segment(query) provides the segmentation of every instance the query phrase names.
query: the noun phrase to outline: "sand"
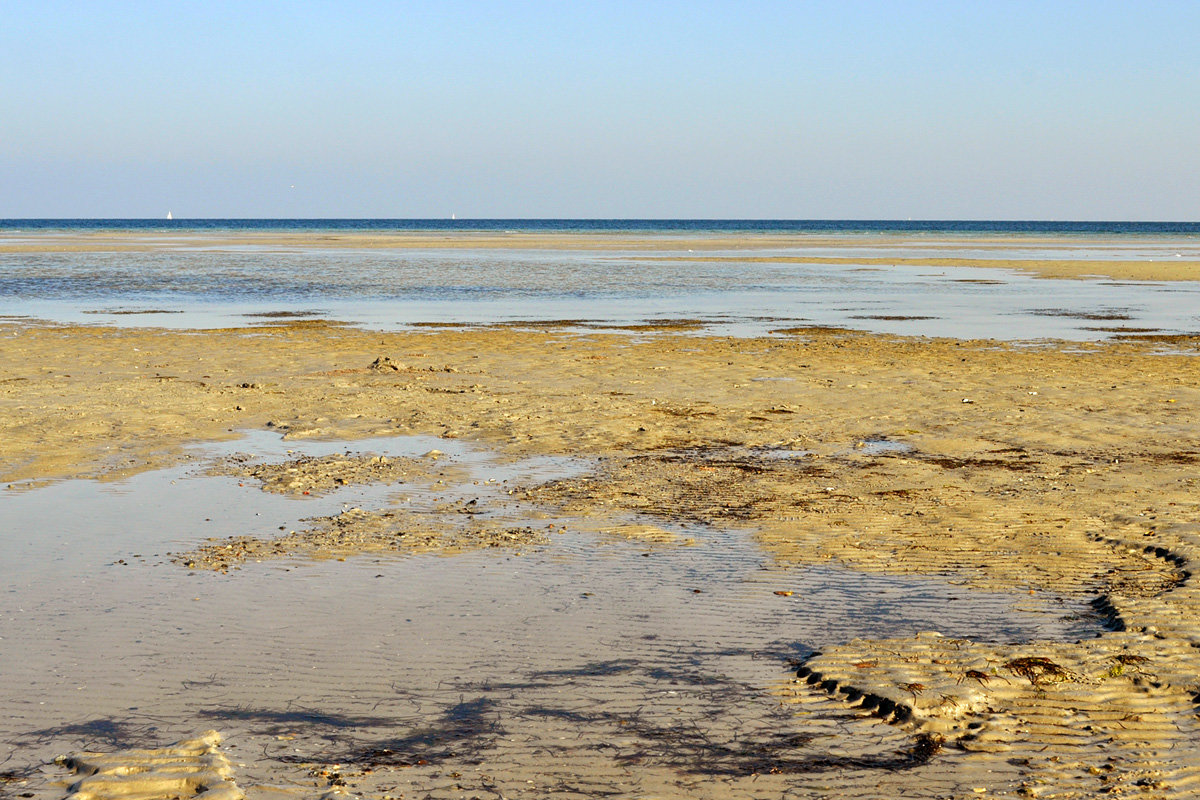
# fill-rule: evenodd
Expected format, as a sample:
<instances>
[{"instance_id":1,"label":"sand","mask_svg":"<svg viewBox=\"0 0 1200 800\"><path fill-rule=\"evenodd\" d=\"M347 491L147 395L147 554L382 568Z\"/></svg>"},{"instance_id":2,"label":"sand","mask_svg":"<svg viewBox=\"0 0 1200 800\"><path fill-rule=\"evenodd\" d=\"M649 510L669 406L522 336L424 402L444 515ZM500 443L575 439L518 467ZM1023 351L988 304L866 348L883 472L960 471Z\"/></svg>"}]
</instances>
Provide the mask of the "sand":
<instances>
[{"instance_id":1,"label":"sand","mask_svg":"<svg viewBox=\"0 0 1200 800\"><path fill-rule=\"evenodd\" d=\"M108 481L182 462L190 442L233 439L246 429L275 430L292 440L421 434L478 444L511 461L536 456L572 457L590 466L579 474L479 495L476 506L455 499L423 516L392 509L349 509L279 536L202 542L176 560L181 581L189 570L235 571L248 560L503 548L517 552L548 537L546 517L521 525L522 509L537 508L559 521L642 540L649 547L686 547L678 525L745 531L774 563L815 567L832 563L885 575L935 575L971 590L1072 598L1092 604L1106 627L1096 638L1003 645L927 632L914 637L857 639L797 659L769 690L786 711L787 737L830 736L828 709L844 715L836 728L862 746L844 760L797 761L796 751L772 746L758 763L774 796L1098 796L1191 797L1200 792L1200 590L1192 573L1200 551L1200 427L1200 337L1129 337L1109 342L1017 344L896 337L802 327L768 338L732 339L658 330L638 334L504 326L374 333L315 320L241 329L183 332L27 323L0 327L0 483L15 493L71 477ZM342 485L400 480L431 486L446 477L435 453L405 460L355 453L266 464L232 458L216 468L269 492L320 494ZM350 792L379 797L398 766L381 757L355 770ZM324 789L345 786L333 756L310 774L338 774ZM1115 278L1167 274L1108 265ZM120 788L107 793L80 785L78 797L132 796ZM704 788L702 796L740 796L739 786ZM682 791L664 782L655 797Z\"/></svg>"},{"instance_id":2,"label":"sand","mask_svg":"<svg viewBox=\"0 0 1200 800\"><path fill-rule=\"evenodd\" d=\"M62 759L63 766L82 777L69 787L69 800L139 800L163 797L195 797L207 800L242 800L244 795L233 780L233 767L219 749L220 733L210 730L192 739L181 741L167 747L131 750L113 753L81 753Z\"/></svg>"},{"instance_id":3,"label":"sand","mask_svg":"<svg viewBox=\"0 0 1200 800\"><path fill-rule=\"evenodd\" d=\"M1200 259L1166 257L1155 260L1105 259L1085 258L1019 258L1005 257L1001 249L996 256L987 258L868 256L751 256L687 257L689 261L704 261L846 265L853 265L870 268L904 267L959 268L983 268L1004 269L1028 273L1043 278L1091 279L1103 277L1137 281L1192 281L1200 279Z\"/></svg>"}]
</instances>

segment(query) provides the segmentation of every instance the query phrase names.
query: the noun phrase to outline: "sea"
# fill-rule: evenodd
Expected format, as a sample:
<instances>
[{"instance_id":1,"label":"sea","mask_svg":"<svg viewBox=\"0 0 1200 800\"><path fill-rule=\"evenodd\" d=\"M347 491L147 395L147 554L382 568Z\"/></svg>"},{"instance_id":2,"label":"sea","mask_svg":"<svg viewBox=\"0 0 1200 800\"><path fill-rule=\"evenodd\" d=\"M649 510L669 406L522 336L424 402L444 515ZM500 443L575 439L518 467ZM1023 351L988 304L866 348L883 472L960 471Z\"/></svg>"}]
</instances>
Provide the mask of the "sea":
<instances>
[{"instance_id":1,"label":"sea","mask_svg":"<svg viewBox=\"0 0 1200 800\"><path fill-rule=\"evenodd\" d=\"M373 329L394 330L417 326L565 321L580 329L635 329L653 324L719 335L755 336L794 326L821 325L903 335L1014 340L1064 339L1086 341L1138 334L1178 334L1200 332L1200 281L1056 280L1008 269L880 264L879 259L1200 260L1200 222L839 220L381 219L0 219L0 319L148 327L205 328L274 322L284 318L328 319ZM339 235L415 234L455 240L432 247L329 246L322 239ZM569 234L596 246L532 244L538 235ZM530 235L531 246L493 246L497 234ZM802 263L784 260L804 257L850 259L845 263ZM116 235L131 248L105 247Z\"/></svg>"},{"instance_id":2,"label":"sea","mask_svg":"<svg viewBox=\"0 0 1200 800\"><path fill-rule=\"evenodd\" d=\"M322 231L407 232L429 231L563 233L576 232L735 234L769 233L778 234L919 234L1095 236L1145 235L1200 236L1200 222L1130 221L971 220L847 220L659 219L419 219L219 219L97 219L0 219L0 232L27 231L219 231L318 232Z\"/></svg>"}]
</instances>

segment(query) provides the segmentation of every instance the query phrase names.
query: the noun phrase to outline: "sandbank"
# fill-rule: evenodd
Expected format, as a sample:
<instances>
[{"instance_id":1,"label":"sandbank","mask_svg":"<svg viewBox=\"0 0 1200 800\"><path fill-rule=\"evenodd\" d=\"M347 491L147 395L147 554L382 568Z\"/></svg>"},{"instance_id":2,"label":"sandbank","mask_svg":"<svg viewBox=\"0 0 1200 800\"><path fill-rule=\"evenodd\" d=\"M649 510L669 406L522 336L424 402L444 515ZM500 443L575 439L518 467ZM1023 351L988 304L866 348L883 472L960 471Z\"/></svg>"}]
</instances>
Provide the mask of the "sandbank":
<instances>
[{"instance_id":1,"label":"sandbank","mask_svg":"<svg viewBox=\"0 0 1200 800\"><path fill-rule=\"evenodd\" d=\"M766 256L700 257L687 259L699 261L735 261L759 263L775 263L853 265L884 268L901 266L950 269L961 268L988 268L1021 271L1045 278L1089 279L1100 278L1135 281L1200 281L1200 260L1166 257L1157 260L1103 259L1008 258L1001 254L994 258L890 257L860 256L834 257L804 256Z\"/></svg>"},{"instance_id":2,"label":"sandbank","mask_svg":"<svg viewBox=\"0 0 1200 800\"><path fill-rule=\"evenodd\" d=\"M361 249L365 250L514 249L611 253L614 257L663 258L697 261L857 265L882 268L900 266L993 268L1022 271L1048 278L1105 278L1140 281L1200 281L1200 249L1188 239L1169 240L1087 237L1088 258L1079 256L1080 240L1059 236L853 236L756 234L752 235L636 234L625 233L431 232L225 233L220 231L137 233L120 231L72 232L40 232L25 234L11 233L0 238L0 255L64 252L137 252L203 249ZM917 249L931 251L968 248L989 255L975 257L905 256L902 252ZM1096 249L1120 250L1138 245L1144 251L1133 257L1094 258ZM845 256L771 251L854 250ZM1013 252L1040 251L1035 259ZM879 250L896 250L895 254L875 254ZM672 250L672 256L655 255Z\"/></svg>"}]
</instances>

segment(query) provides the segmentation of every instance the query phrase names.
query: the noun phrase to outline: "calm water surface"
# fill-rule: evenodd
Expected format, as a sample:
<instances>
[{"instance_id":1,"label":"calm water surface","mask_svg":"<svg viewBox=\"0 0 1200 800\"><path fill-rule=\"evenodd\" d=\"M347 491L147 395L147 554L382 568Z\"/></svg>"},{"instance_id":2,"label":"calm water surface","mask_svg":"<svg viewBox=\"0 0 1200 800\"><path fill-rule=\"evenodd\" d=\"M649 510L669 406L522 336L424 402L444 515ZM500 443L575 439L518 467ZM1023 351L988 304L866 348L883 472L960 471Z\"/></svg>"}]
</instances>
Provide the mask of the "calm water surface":
<instances>
[{"instance_id":1,"label":"calm water surface","mask_svg":"<svg viewBox=\"0 0 1200 800\"><path fill-rule=\"evenodd\" d=\"M407 221L277 221L0 221L0 244L43 243L48 237L116 231L154 244L136 252L0 252L0 316L37 318L63 322L194 328L245 324L281 312L329 318L378 329L400 329L418 322L471 323L561 320L623 325L663 319L695 318L715 334L754 335L789 325L820 324L891 333L969 338L1094 340L1135 327L1175 333L1200 331L1200 281L1162 282L1040 279L1009 270L856 264L767 263L736 260L748 256L786 257L1137 260L1200 259L1200 230L1189 224L1132 223L1006 223L844 223L668 221ZM656 250L475 248L354 249L303 245L221 244L204 239L240 233L411 231L617 232L651 238ZM671 247L675 239L712 235L749 237L779 233L814 236L813 245L696 252Z\"/></svg>"}]
</instances>

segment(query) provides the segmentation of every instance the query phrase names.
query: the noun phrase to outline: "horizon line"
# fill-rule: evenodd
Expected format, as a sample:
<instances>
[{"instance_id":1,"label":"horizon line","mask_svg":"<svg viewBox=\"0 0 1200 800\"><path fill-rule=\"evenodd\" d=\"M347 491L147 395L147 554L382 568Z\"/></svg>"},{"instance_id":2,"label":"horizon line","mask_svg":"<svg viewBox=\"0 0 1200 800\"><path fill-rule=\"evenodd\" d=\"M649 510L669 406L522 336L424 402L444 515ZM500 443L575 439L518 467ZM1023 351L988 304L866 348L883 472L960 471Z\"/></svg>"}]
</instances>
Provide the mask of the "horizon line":
<instances>
[{"instance_id":1,"label":"horizon line","mask_svg":"<svg viewBox=\"0 0 1200 800\"><path fill-rule=\"evenodd\" d=\"M179 223L189 221L275 221L318 222L322 221L421 222L651 222L781 222L804 223L859 222L888 223L927 223L950 222L1020 223L1095 224L1118 223L1200 225L1200 220L1166 219L1075 218L1015 217L943 217L899 218L877 217L677 217L665 216L635 217L419 217L375 217L331 216L302 217L272 216L261 217L245 216L226 217L218 216L176 217L172 218L135 216L97 217L0 217L0 222L101 221Z\"/></svg>"}]
</instances>

